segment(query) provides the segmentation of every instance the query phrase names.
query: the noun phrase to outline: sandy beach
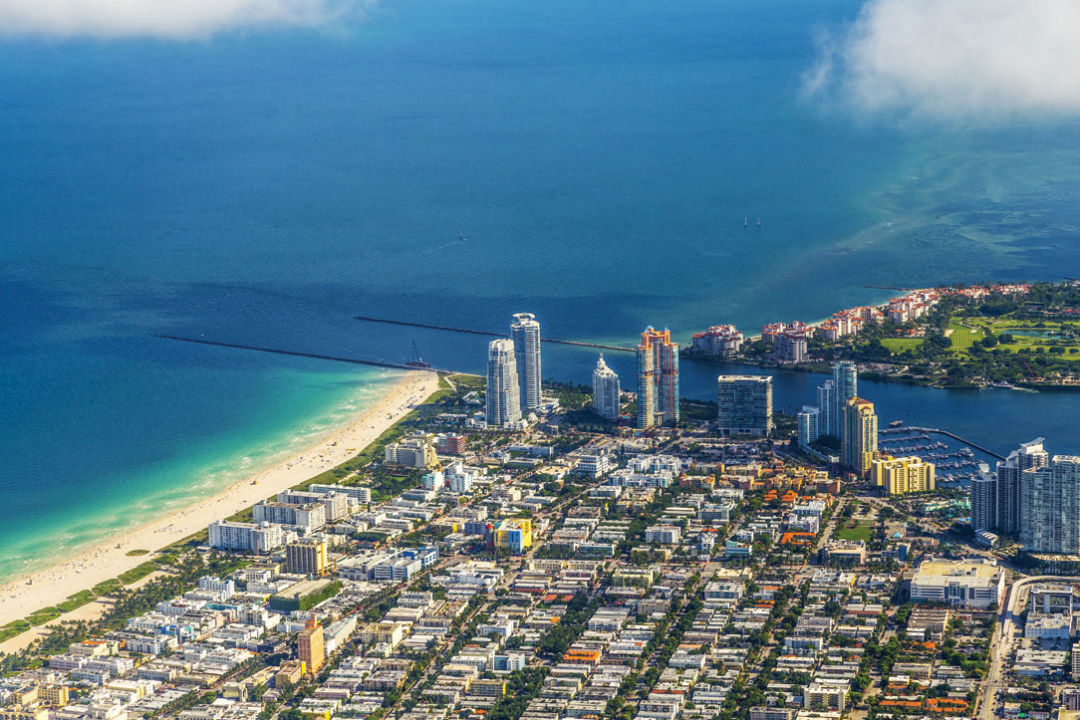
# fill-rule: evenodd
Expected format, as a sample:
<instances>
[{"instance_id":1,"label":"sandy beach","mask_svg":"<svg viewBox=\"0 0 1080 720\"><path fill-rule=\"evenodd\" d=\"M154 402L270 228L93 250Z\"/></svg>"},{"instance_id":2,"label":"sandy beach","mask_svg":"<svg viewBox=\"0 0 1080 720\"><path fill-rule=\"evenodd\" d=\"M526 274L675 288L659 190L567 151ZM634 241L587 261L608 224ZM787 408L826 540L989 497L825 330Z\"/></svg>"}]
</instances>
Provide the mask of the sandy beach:
<instances>
[{"instance_id":1,"label":"sandy beach","mask_svg":"<svg viewBox=\"0 0 1080 720\"><path fill-rule=\"evenodd\" d=\"M52 567L26 575L0 586L0 625L25 617L37 610L53 605L82 590L90 588L146 561L148 556L127 556L131 550L158 550L204 529L213 521L227 517L277 493L345 462L371 443L418 404L430 397L438 389L438 376L432 372L407 372L380 400L349 425L291 458L235 483L218 493L117 536Z\"/></svg>"}]
</instances>

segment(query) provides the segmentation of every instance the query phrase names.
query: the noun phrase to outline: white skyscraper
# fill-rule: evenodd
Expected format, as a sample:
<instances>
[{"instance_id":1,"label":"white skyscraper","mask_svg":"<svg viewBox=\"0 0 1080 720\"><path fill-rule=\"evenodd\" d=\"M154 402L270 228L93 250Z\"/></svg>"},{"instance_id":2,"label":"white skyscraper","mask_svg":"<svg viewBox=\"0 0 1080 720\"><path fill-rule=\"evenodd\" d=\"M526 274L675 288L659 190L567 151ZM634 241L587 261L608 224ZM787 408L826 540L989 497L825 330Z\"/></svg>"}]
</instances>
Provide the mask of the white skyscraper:
<instances>
[{"instance_id":1,"label":"white skyscraper","mask_svg":"<svg viewBox=\"0 0 1080 720\"><path fill-rule=\"evenodd\" d=\"M971 480L970 495L972 525L975 531L992 531L998 528L998 478L996 473L991 472L988 465L982 464L980 468L980 474Z\"/></svg>"},{"instance_id":2,"label":"white skyscraper","mask_svg":"<svg viewBox=\"0 0 1080 720\"><path fill-rule=\"evenodd\" d=\"M807 448L820 437L820 431L821 411L818 407L804 406L797 416L797 433L799 447Z\"/></svg>"},{"instance_id":3,"label":"white skyscraper","mask_svg":"<svg viewBox=\"0 0 1080 720\"><path fill-rule=\"evenodd\" d=\"M844 422L844 414L849 400L858 396L857 389L857 367L853 361L841 361L833 365L832 421L836 430L835 435L843 440Z\"/></svg>"},{"instance_id":4,"label":"white skyscraper","mask_svg":"<svg viewBox=\"0 0 1080 720\"><path fill-rule=\"evenodd\" d=\"M522 419L519 396L520 392L513 341L506 339L497 339L490 342L487 375L486 398L486 422L489 427L506 427L515 424Z\"/></svg>"},{"instance_id":5,"label":"white skyscraper","mask_svg":"<svg viewBox=\"0 0 1080 720\"><path fill-rule=\"evenodd\" d=\"M839 438L840 434L838 427L839 422L835 404L835 386L831 379L825 381L822 385L817 387L817 406L820 412L819 423L819 434Z\"/></svg>"},{"instance_id":6,"label":"white skyscraper","mask_svg":"<svg viewBox=\"0 0 1080 720\"><path fill-rule=\"evenodd\" d=\"M605 362L602 353L594 370L592 383L593 391L593 406L598 415L610 419L616 419L620 413L620 394L621 390L619 377Z\"/></svg>"},{"instance_id":7,"label":"white skyscraper","mask_svg":"<svg viewBox=\"0 0 1080 720\"><path fill-rule=\"evenodd\" d=\"M1006 534L1017 536L1021 530L1021 479L1024 471L1044 467L1049 463L1049 454L1044 448L1044 437L1020 444L1018 449L1010 453L1007 460L997 464L997 527Z\"/></svg>"},{"instance_id":8,"label":"white skyscraper","mask_svg":"<svg viewBox=\"0 0 1080 720\"><path fill-rule=\"evenodd\" d=\"M1074 555L1080 553L1080 456L1054 455L1048 466L1026 470L1020 473L1020 540L1027 552Z\"/></svg>"},{"instance_id":9,"label":"white skyscraper","mask_svg":"<svg viewBox=\"0 0 1080 720\"><path fill-rule=\"evenodd\" d=\"M541 402L541 350L540 327L533 314L525 313L517 313L511 325L511 337L516 358L517 372L520 391L520 404L522 413L533 411L539 407Z\"/></svg>"}]
</instances>

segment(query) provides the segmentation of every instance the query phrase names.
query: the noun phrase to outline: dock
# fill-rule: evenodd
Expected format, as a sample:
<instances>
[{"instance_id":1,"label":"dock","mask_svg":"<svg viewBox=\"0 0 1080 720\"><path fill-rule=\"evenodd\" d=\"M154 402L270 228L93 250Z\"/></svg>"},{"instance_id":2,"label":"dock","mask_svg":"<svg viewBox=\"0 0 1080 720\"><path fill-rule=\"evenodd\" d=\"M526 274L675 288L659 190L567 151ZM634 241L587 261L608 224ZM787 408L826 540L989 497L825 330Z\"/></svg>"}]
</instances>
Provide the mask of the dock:
<instances>
[{"instance_id":1,"label":"dock","mask_svg":"<svg viewBox=\"0 0 1080 720\"><path fill-rule=\"evenodd\" d=\"M1006 460L1006 457L957 435L949 431L937 428L932 428L913 426L907 426L908 430L918 431L926 433L932 433L946 436L967 446L1003 461Z\"/></svg>"}]
</instances>

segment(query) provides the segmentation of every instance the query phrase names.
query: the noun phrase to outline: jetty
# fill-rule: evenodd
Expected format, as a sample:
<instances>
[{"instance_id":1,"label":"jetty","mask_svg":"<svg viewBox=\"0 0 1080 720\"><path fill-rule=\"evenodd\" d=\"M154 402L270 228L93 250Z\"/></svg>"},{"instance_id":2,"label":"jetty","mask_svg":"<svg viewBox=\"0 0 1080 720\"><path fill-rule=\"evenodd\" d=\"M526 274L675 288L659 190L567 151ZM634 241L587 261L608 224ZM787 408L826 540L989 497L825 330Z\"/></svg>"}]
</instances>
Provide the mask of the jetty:
<instances>
[{"instance_id":1,"label":"jetty","mask_svg":"<svg viewBox=\"0 0 1080 720\"><path fill-rule=\"evenodd\" d=\"M403 370L443 373L457 373L462 372L456 370L429 366L423 367L403 362L396 362L345 357L268 347L233 343L206 339L154 333L153 337L175 341L282 355L361 365Z\"/></svg>"},{"instance_id":2,"label":"jetty","mask_svg":"<svg viewBox=\"0 0 1080 720\"><path fill-rule=\"evenodd\" d=\"M386 318L380 318L368 316L354 316L354 319L366 322L444 331L498 338L506 337L508 333L498 333L484 330L441 325ZM592 348L616 352L636 352L636 348L624 346L618 346L581 341L544 337L540 337L541 342Z\"/></svg>"}]
</instances>

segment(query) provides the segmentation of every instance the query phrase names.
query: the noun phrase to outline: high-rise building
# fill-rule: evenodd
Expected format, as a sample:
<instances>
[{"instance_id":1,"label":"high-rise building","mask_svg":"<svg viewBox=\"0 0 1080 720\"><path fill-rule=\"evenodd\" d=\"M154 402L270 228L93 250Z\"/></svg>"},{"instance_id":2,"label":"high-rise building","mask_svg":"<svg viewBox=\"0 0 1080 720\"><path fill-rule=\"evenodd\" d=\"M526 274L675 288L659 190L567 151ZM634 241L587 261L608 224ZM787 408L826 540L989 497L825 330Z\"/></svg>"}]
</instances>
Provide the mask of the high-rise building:
<instances>
[{"instance_id":1,"label":"high-rise building","mask_svg":"<svg viewBox=\"0 0 1080 720\"><path fill-rule=\"evenodd\" d=\"M1021 529L1020 520L1020 488L1021 474L1026 470L1044 467L1049 463L1049 453L1043 448L1044 438L1037 438L1021 445L1018 449L1010 453L1006 461L997 463L997 526L1001 531L1014 537L1019 535Z\"/></svg>"},{"instance_id":2,"label":"high-rise building","mask_svg":"<svg viewBox=\"0 0 1080 720\"><path fill-rule=\"evenodd\" d=\"M780 333L775 336L774 345L776 358L781 362L801 363L808 360L808 345L806 333L801 331L790 331Z\"/></svg>"},{"instance_id":3,"label":"high-rise building","mask_svg":"<svg viewBox=\"0 0 1080 720\"><path fill-rule=\"evenodd\" d=\"M853 361L841 361L832 366L833 376L833 419L836 429L835 436L842 439L844 410L850 399L857 397L858 382L857 367Z\"/></svg>"},{"instance_id":4,"label":"high-rise building","mask_svg":"<svg viewBox=\"0 0 1080 720\"><path fill-rule=\"evenodd\" d=\"M935 466L915 456L901 457L896 458L888 456L883 458L876 458L871 461L871 480L874 485L882 488L886 494L891 495L933 491L936 487L935 476Z\"/></svg>"},{"instance_id":5,"label":"high-rise building","mask_svg":"<svg viewBox=\"0 0 1080 720\"><path fill-rule=\"evenodd\" d=\"M772 377L752 375L720 375L717 380L718 416L718 432L722 435L748 435L766 437L772 433Z\"/></svg>"},{"instance_id":6,"label":"high-rise building","mask_svg":"<svg viewBox=\"0 0 1080 720\"><path fill-rule=\"evenodd\" d=\"M679 345L671 342L669 330L658 331L649 326L642 334L640 343L637 347L638 375L638 428L649 428L658 425L676 425L679 420Z\"/></svg>"},{"instance_id":7,"label":"high-rise building","mask_svg":"<svg viewBox=\"0 0 1080 720\"><path fill-rule=\"evenodd\" d=\"M283 530L281 526L268 523L249 523L218 520L208 526L209 543L211 548L259 554L267 554L280 547L283 542Z\"/></svg>"},{"instance_id":8,"label":"high-rise building","mask_svg":"<svg viewBox=\"0 0 1080 720\"><path fill-rule=\"evenodd\" d=\"M991 531L999 528L998 511L998 479L997 474L990 471L988 465L982 464L979 475L971 480L970 489L970 497L972 526L975 531Z\"/></svg>"},{"instance_id":9,"label":"high-rise building","mask_svg":"<svg viewBox=\"0 0 1080 720\"><path fill-rule=\"evenodd\" d=\"M619 418L621 408L620 399L621 388L618 375L608 367L601 353L593 373L592 381L593 397L593 406L598 415L610 419Z\"/></svg>"},{"instance_id":10,"label":"high-rise building","mask_svg":"<svg viewBox=\"0 0 1080 720\"><path fill-rule=\"evenodd\" d=\"M1027 552L1075 555L1080 553L1080 456L1054 455L1047 466L1028 469L1020 473L1020 540Z\"/></svg>"},{"instance_id":11,"label":"high-rise building","mask_svg":"<svg viewBox=\"0 0 1080 720\"><path fill-rule=\"evenodd\" d=\"M519 386L519 404L522 414L534 411L541 405L541 348L540 325L533 314L519 313L513 316L510 335L513 343Z\"/></svg>"},{"instance_id":12,"label":"high-rise building","mask_svg":"<svg viewBox=\"0 0 1080 720\"><path fill-rule=\"evenodd\" d=\"M497 339L490 342L487 372L486 397L486 424L490 427L506 427L513 426L521 420L522 415L520 407L520 390L513 342L508 339Z\"/></svg>"},{"instance_id":13,"label":"high-rise building","mask_svg":"<svg viewBox=\"0 0 1080 720\"><path fill-rule=\"evenodd\" d=\"M288 572L320 577L326 573L327 559L327 544L325 540L303 539L286 545L286 563Z\"/></svg>"},{"instance_id":14,"label":"high-rise building","mask_svg":"<svg viewBox=\"0 0 1080 720\"><path fill-rule=\"evenodd\" d=\"M807 448L820 437L821 433L820 423L821 421L821 410L817 407L803 406L797 417L797 435L799 447Z\"/></svg>"},{"instance_id":15,"label":"high-rise building","mask_svg":"<svg viewBox=\"0 0 1080 720\"><path fill-rule=\"evenodd\" d=\"M872 462L877 456L878 424L873 403L857 396L848 400L844 408L841 452L843 464L863 478L870 472Z\"/></svg>"},{"instance_id":16,"label":"high-rise building","mask_svg":"<svg viewBox=\"0 0 1080 720\"><path fill-rule=\"evenodd\" d=\"M838 420L835 403L835 386L833 381L830 379L825 381L822 385L817 387L817 406L820 412L819 425L819 435L839 438Z\"/></svg>"},{"instance_id":17,"label":"high-rise building","mask_svg":"<svg viewBox=\"0 0 1080 720\"><path fill-rule=\"evenodd\" d=\"M297 650L298 659L304 662L307 670L312 676L317 675L325 660L324 635L323 629L316 619L310 619L307 623L305 629L299 632Z\"/></svg>"}]
</instances>

